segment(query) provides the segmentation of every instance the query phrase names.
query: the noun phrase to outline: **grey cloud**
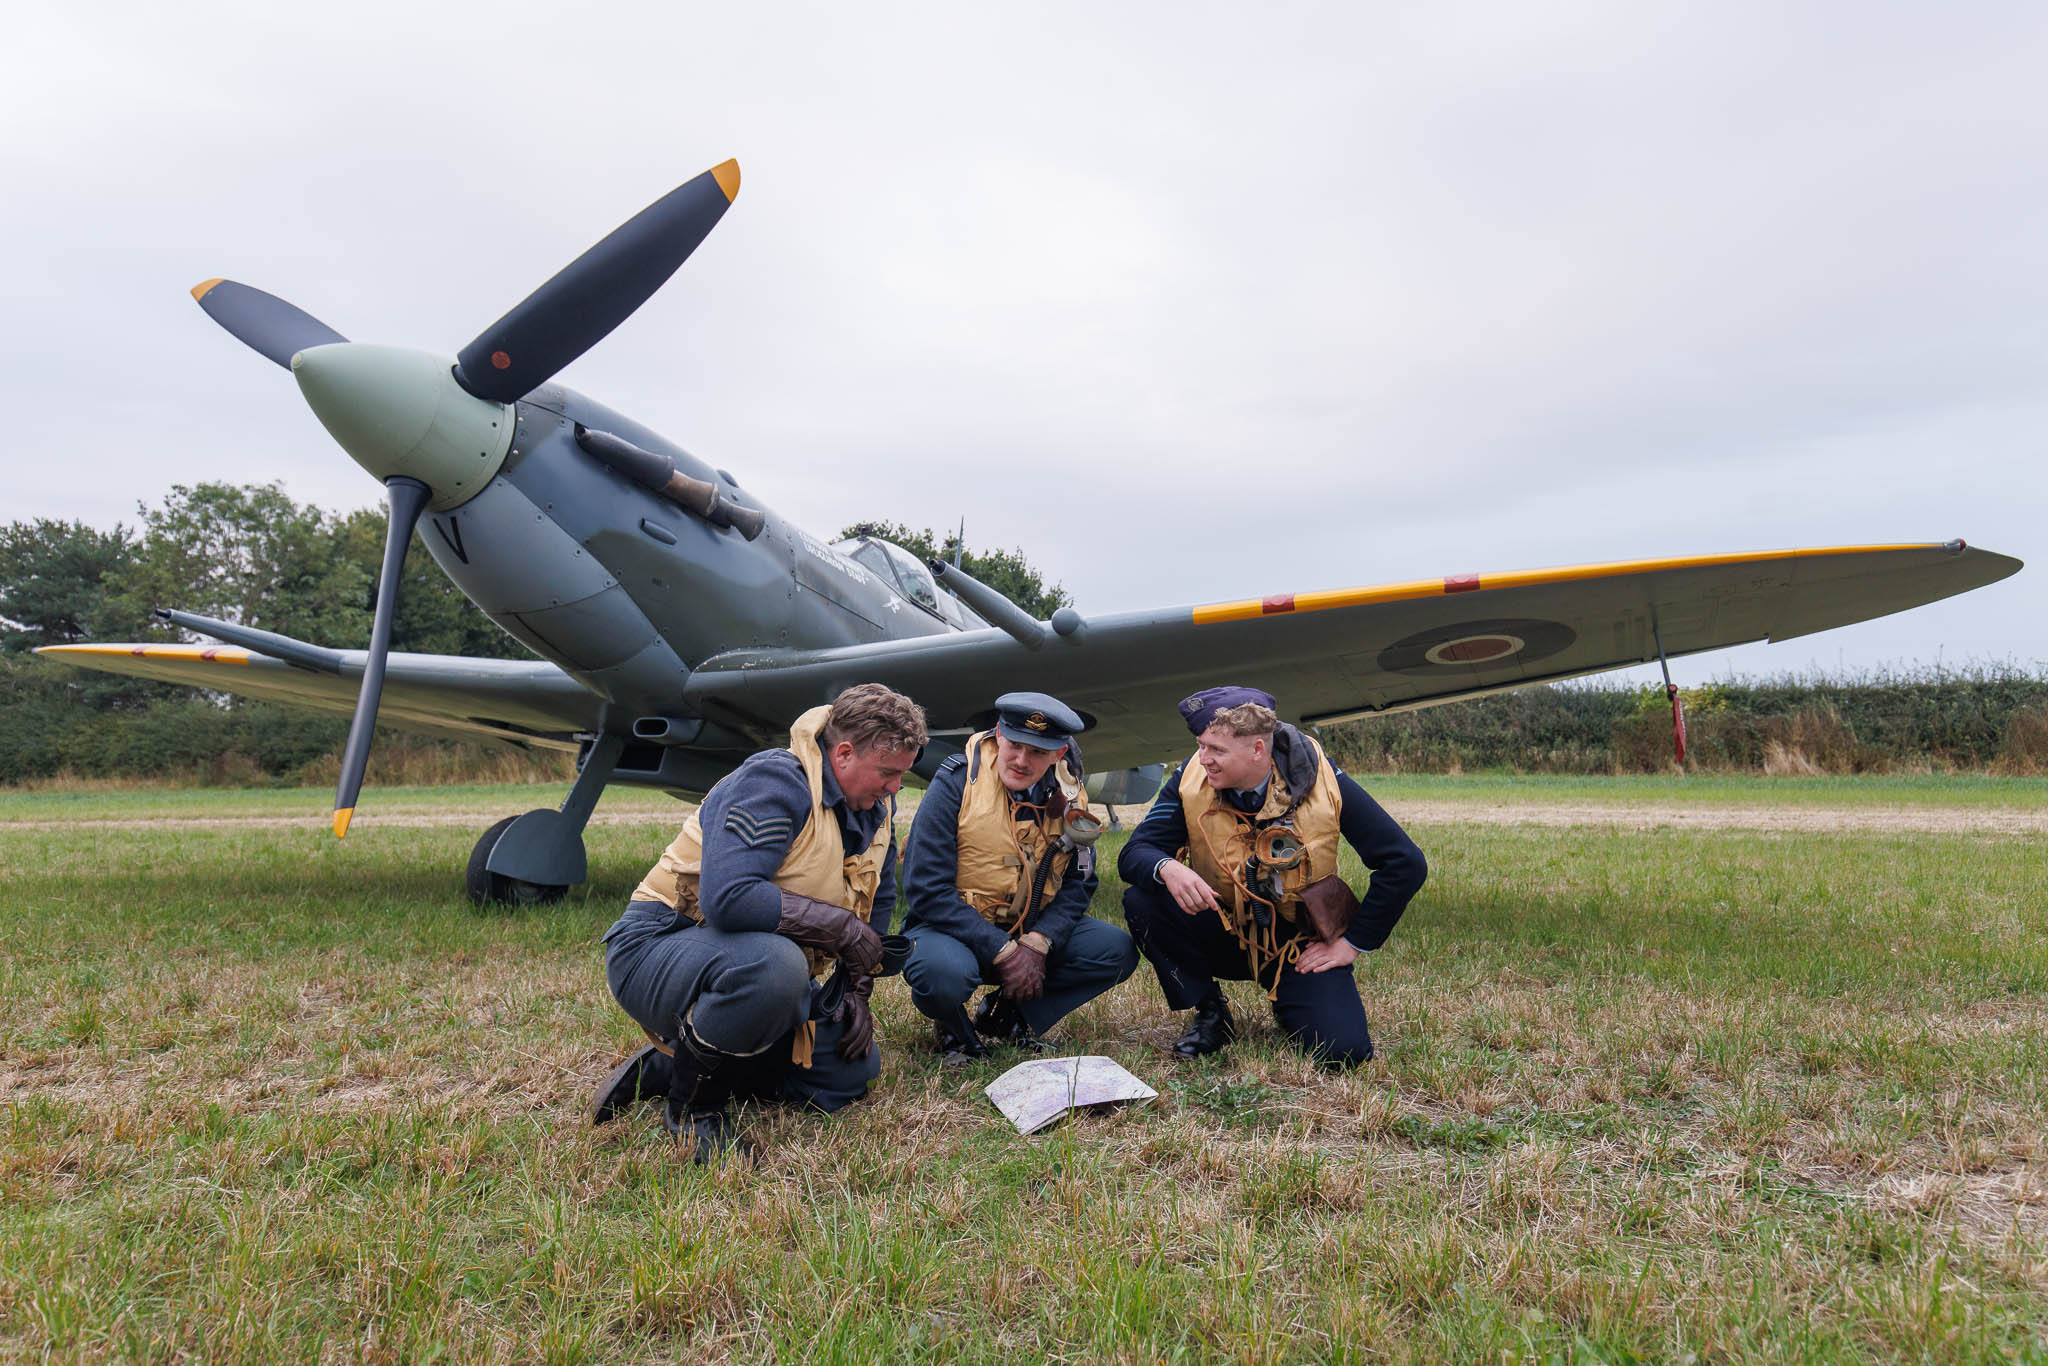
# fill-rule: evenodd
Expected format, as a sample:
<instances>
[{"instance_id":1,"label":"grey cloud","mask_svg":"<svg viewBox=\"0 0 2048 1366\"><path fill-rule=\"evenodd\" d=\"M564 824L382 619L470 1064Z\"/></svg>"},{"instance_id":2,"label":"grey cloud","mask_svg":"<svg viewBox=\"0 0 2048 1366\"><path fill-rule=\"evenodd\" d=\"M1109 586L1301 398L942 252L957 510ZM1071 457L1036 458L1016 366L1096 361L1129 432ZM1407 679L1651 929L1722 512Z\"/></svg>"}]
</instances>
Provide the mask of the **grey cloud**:
<instances>
[{"instance_id":1,"label":"grey cloud","mask_svg":"<svg viewBox=\"0 0 2048 1366\"><path fill-rule=\"evenodd\" d=\"M286 377L211 327L184 291L222 273L287 296L353 337L450 351L616 222L684 177L735 154L747 176L736 210L664 292L564 377L711 458L820 535L874 513L1023 545L1092 610L1489 568L1773 545L1956 536L2036 559L2045 349L2043 37L2031 8L1596 4L1363 8L1055 5L1015 12L903 7L636 8L573 16L540 6L386 6L316 13L232 5L18 22L25 68L0 100L10 198L6 404L16 421L6 513L117 521L176 482L281 477L295 495L338 507L370 504L378 491L328 443ZM2048 653L2034 570L1968 598L1742 660L1746 668ZM1247 484L1306 497L1318 530L1276 573L1227 553ZM1080 490L1071 509L1006 508L998 493L1018 469Z\"/></svg>"}]
</instances>

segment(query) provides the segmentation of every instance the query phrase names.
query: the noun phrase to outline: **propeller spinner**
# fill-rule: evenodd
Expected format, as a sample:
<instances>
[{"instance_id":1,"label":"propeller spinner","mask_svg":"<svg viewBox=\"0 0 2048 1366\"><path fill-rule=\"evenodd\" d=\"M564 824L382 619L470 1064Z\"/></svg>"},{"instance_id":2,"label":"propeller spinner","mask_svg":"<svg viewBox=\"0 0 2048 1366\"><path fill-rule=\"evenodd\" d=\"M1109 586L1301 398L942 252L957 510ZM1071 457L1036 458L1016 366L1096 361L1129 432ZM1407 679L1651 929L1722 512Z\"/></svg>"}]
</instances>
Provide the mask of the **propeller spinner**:
<instances>
[{"instance_id":1,"label":"propeller spinner","mask_svg":"<svg viewBox=\"0 0 2048 1366\"><path fill-rule=\"evenodd\" d=\"M733 201L741 183L737 162L730 159L663 196L594 245L465 346L452 366L444 356L352 342L299 308L258 289L216 278L191 291L207 314L250 348L294 372L304 397L338 444L388 488L390 510L367 661L343 755L333 826L337 838L345 835L360 793L385 674L404 558L421 514L460 506L490 482L509 450L515 418L511 405L599 342L644 303L697 248Z\"/></svg>"}]
</instances>

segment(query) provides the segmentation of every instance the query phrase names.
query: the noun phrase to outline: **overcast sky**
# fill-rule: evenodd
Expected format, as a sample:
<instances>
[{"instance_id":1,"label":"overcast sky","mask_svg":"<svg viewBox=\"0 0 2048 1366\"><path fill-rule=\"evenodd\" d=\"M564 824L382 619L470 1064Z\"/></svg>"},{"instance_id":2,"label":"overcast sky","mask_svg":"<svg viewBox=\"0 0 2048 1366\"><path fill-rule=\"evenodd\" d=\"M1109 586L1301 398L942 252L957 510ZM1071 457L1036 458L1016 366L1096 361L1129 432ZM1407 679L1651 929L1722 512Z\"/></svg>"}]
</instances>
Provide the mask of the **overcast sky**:
<instances>
[{"instance_id":1,"label":"overcast sky","mask_svg":"<svg viewBox=\"0 0 2048 1366\"><path fill-rule=\"evenodd\" d=\"M674 185L733 155L745 187L718 229L663 291L562 379L667 434L821 537L864 516L967 529L970 543L1020 546L1090 612L1598 559L1956 537L2038 563L1979 593L1841 632L1686 662L1683 677L2048 657L2043 458L2048 395L2048 16L2039 5L1651 4L772 6L279 5L40 7L11 19L9 79L0 89L9 451L0 520L47 515L109 526L181 482L281 480L291 496L341 510L378 501L382 491L328 440L287 376L214 326L186 290L221 275L285 296L351 338L452 352L607 230Z\"/></svg>"}]
</instances>

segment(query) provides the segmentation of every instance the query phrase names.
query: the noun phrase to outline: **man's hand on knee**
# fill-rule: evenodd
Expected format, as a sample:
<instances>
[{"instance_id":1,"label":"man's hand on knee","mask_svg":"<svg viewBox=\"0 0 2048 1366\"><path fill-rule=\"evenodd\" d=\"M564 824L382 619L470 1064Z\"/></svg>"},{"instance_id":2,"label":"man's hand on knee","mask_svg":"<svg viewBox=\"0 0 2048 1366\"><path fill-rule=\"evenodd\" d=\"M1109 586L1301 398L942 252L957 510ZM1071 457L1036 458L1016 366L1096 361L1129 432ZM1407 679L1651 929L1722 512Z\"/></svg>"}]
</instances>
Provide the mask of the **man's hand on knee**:
<instances>
[{"instance_id":1,"label":"man's hand on knee","mask_svg":"<svg viewBox=\"0 0 2048 1366\"><path fill-rule=\"evenodd\" d=\"M1033 1000L1043 996L1045 977L1045 955L1030 945L1018 940L1008 945L995 959L994 968L1000 980L1005 999L1010 1001Z\"/></svg>"},{"instance_id":2,"label":"man's hand on knee","mask_svg":"<svg viewBox=\"0 0 2048 1366\"><path fill-rule=\"evenodd\" d=\"M1220 905L1214 892L1207 882L1186 865L1176 861L1166 861L1161 864L1158 871L1159 879L1180 909L1190 915L1206 910L1220 910Z\"/></svg>"},{"instance_id":3,"label":"man's hand on knee","mask_svg":"<svg viewBox=\"0 0 2048 1366\"><path fill-rule=\"evenodd\" d=\"M846 962L853 971L871 974L882 962L882 939L870 926L846 909L784 890L781 894L782 910L776 932L799 944L814 948Z\"/></svg>"},{"instance_id":4,"label":"man's hand on knee","mask_svg":"<svg viewBox=\"0 0 2048 1366\"><path fill-rule=\"evenodd\" d=\"M1349 966L1359 955L1359 950L1347 940L1340 938L1330 942L1317 941L1304 949L1294 965L1296 970L1303 973L1315 973Z\"/></svg>"}]
</instances>

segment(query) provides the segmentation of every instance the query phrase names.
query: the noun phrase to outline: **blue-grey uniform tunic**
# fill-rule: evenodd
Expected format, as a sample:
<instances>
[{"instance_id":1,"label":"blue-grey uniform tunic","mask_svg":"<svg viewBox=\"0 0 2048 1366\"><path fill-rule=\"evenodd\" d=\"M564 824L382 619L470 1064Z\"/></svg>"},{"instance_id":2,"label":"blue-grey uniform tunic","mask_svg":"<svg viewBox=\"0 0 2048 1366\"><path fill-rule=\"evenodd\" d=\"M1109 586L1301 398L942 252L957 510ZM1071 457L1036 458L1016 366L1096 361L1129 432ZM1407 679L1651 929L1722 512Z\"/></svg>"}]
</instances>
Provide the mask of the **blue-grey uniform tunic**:
<instances>
[{"instance_id":1,"label":"blue-grey uniform tunic","mask_svg":"<svg viewBox=\"0 0 2048 1366\"><path fill-rule=\"evenodd\" d=\"M634 901L605 935L607 976L613 994L629 1015L655 1036L673 1040L686 1017L698 1038L724 1054L760 1058L759 1078L785 1097L831 1111L861 1097L879 1072L879 1047L852 1061L838 1057L839 1021L819 1021L811 1067L787 1067L793 1032L810 1014L813 984L800 946L774 932L781 915L781 892L772 880L811 815L809 788L799 759L785 748L752 755L708 794L701 810L702 854L698 893L703 924L685 928L670 907L655 901ZM844 850L850 855L868 847L882 823L893 819L893 797L860 812L849 808L828 761L821 776L824 806L838 821ZM869 923L879 935L888 933L896 898L894 838L882 865Z\"/></svg>"},{"instance_id":2,"label":"blue-grey uniform tunic","mask_svg":"<svg viewBox=\"0 0 2048 1366\"><path fill-rule=\"evenodd\" d=\"M905 932L916 944L904 974L917 1009L931 1019L953 1016L979 985L998 981L992 961L1010 940L1010 932L985 919L957 890L959 810L966 784L967 757L955 754L942 765L920 802L905 845ZM1137 954L1127 933L1085 913L1099 884L1091 856L1084 872L1066 877L1053 898L1028 926L1048 939L1044 993L1038 1000L1017 1003L1030 1029L1042 1034L1075 1008L1126 979L1136 967ZM1042 805L1052 796L1057 776L1049 771L1032 790L1011 797Z\"/></svg>"},{"instance_id":3,"label":"blue-grey uniform tunic","mask_svg":"<svg viewBox=\"0 0 2048 1366\"><path fill-rule=\"evenodd\" d=\"M1119 875L1128 885L1123 898L1127 922L1141 951L1153 963L1170 1009L1190 1009L1216 990L1216 979L1247 980L1252 976L1244 950L1220 915L1210 910L1191 915L1180 909L1156 876L1159 863L1174 860L1190 836L1179 791L1186 765L1176 769L1119 856ZM1338 769L1336 777L1341 798L1340 831L1372 876L1344 938L1363 953L1380 947L1427 876L1425 856L1401 828L1355 781ZM1349 1065L1370 1059L1373 1047L1352 967L1303 974L1289 964L1281 971L1273 1007L1276 1020L1299 1046L1332 1064ZM1265 787L1250 791L1226 790L1220 797L1240 811L1255 812L1263 806Z\"/></svg>"}]
</instances>

